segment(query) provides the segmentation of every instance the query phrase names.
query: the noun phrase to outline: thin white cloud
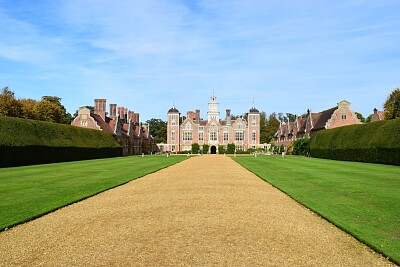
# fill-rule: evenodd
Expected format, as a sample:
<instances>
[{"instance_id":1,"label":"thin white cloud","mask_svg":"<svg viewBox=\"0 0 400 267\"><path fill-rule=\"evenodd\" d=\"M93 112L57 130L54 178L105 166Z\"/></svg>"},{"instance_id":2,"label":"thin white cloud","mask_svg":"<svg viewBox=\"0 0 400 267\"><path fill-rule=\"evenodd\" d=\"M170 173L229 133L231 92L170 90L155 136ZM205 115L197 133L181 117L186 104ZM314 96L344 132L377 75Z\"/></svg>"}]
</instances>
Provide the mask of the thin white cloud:
<instances>
[{"instance_id":1,"label":"thin white cloud","mask_svg":"<svg viewBox=\"0 0 400 267\"><path fill-rule=\"evenodd\" d=\"M182 0L164 1L158 0L141 1L75 0L40 3L41 14L47 14L43 21L33 17L21 17L3 8L9 1L0 2L0 26L7 26L5 33L0 39L0 57L12 61L34 65L34 69L24 68L14 69L15 74L7 73L8 77L29 77L31 83L42 81L36 86L50 86L61 88L72 95L62 98L76 109L73 95L82 95L80 101L92 103L94 97L104 97L145 114L146 118L164 116L173 100L182 112L198 107L205 109L208 98L214 88L221 99L231 102L234 114L246 112L238 109L249 108L254 97L260 110L290 112L295 113L310 107L317 110L325 104L327 109L344 98L358 105L355 97L368 101L362 109L364 113L369 112L371 105L377 105L365 96L376 98L375 91L380 85L390 91L398 81L400 55L398 51L400 22L394 11L400 5L394 0L375 1L369 0L335 1L320 1L302 0L286 2L255 0L249 1L215 0L189 1ZM342 95L337 100L337 91ZM324 95L319 94L323 87Z\"/></svg>"}]
</instances>

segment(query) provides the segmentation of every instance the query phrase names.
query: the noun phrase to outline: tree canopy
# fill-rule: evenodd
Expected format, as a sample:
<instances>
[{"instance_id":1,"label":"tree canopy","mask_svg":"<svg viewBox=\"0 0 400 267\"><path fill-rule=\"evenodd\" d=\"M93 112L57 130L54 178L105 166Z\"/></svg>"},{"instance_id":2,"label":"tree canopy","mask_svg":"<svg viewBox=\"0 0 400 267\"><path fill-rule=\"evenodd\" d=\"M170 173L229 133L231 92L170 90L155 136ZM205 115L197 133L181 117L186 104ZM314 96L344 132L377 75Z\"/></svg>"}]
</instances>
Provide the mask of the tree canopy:
<instances>
[{"instance_id":1,"label":"tree canopy","mask_svg":"<svg viewBox=\"0 0 400 267\"><path fill-rule=\"evenodd\" d=\"M153 138L155 143L166 143L167 141L167 123L164 121L160 119L157 119L153 118L151 119L146 121L146 123L149 127L150 128L150 132Z\"/></svg>"},{"instance_id":2,"label":"tree canopy","mask_svg":"<svg viewBox=\"0 0 400 267\"><path fill-rule=\"evenodd\" d=\"M70 124L72 120L72 116L67 112L65 108L61 103L61 98L54 96L43 96L41 100L37 101L33 99L16 99L14 92L10 91L8 87L4 87L0 95L0 116L17 117L22 118L39 120L52 122L57 123Z\"/></svg>"},{"instance_id":3,"label":"tree canopy","mask_svg":"<svg viewBox=\"0 0 400 267\"><path fill-rule=\"evenodd\" d=\"M400 88L397 88L392 91L392 92L388 97L384 104L384 114L385 120L393 119L398 118L400 117Z\"/></svg>"}]
</instances>

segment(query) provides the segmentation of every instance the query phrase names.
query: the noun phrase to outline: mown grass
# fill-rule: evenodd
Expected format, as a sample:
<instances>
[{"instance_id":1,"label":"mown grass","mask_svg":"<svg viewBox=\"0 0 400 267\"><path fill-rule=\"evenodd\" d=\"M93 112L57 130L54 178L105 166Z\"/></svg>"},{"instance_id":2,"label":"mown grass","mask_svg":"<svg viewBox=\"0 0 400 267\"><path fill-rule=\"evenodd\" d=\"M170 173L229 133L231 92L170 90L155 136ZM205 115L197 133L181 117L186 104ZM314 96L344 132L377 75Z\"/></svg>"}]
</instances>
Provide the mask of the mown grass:
<instances>
[{"instance_id":1,"label":"mown grass","mask_svg":"<svg viewBox=\"0 0 400 267\"><path fill-rule=\"evenodd\" d=\"M184 160L186 157L173 156L169 157L161 156L132 156L130 157L123 157L50 164L30 166L5 168L0 168L0 231L12 226L35 218L64 206L75 202L143 176Z\"/></svg>"},{"instance_id":2,"label":"mown grass","mask_svg":"<svg viewBox=\"0 0 400 267\"><path fill-rule=\"evenodd\" d=\"M260 177L289 195L293 198L379 252L389 257L399 265L400 262L400 167L367 163L349 162L291 156L283 158L278 156L261 156L255 157L234 157L237 162Z\"/></svg>"}]
</instances>

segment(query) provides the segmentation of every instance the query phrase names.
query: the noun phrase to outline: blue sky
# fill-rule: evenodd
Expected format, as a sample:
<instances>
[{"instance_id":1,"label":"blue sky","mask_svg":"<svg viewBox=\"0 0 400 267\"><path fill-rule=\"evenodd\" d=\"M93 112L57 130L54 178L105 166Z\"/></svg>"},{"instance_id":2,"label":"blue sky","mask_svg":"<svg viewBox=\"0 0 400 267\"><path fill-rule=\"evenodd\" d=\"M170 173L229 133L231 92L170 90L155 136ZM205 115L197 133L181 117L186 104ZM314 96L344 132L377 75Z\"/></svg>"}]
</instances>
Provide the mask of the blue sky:
<instances>
[{"instance_id":1,"label":"blue sky","mask_svg":"<svg viewBox=\"0 0 400 267\"><path fill-rule=\"evenodd\" d=\"M184 115L188 110L201 109L201 116L206 118L207 104L214 90L222 112L229 107L235 115L246 113L254 103L260 111L302 114L309 108L316 112L331 108L344 99L352 103L352 108L367 117L375 107L382 110L383 102L393 89L400 86L400 0L322 0L318 1L304 0L282 1L258 0L209 0L199 1L177 0L121 0L117 1L101 0L0 0L0 87L9 86L17 97L39 99L44 95L58 95L69 112L74 113L80 106L93 105L93 98L107 98L107 104L115 103L140 113L143 121L152 118L166 119L166 111L174 104Z\"/></svg>"}]
</instances>

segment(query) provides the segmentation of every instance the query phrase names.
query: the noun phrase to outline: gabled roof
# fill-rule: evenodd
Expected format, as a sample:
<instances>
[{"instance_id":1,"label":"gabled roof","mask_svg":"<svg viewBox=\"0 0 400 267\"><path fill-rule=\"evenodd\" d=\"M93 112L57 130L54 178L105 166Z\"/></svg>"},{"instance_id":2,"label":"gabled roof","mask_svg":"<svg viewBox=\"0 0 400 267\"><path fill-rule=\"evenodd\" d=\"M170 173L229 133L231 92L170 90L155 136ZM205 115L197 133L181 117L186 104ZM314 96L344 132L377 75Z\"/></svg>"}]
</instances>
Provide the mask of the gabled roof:
<instances>
[{"instance_id":1,"label":"gabled roof","mask_svg":"<svg viewBox=\"0 0 400 267\"><path fill-rule=\"evenodd\" d=\"M281 135L285 135L285 134L287 130L287 124L282 124L280 128L281 134Z\"/></svg>"},{"instance_id":2,"label":"gabled roof","mask_svg":"<svg viewBox=\"0 0 400 267\"><path fill-rule=\"evenodd\" d=\"M293 134L293 130L295 122L288 122L288 134Z\"/></svg>"},{"instance_id":3,"label":"gabled roof","mask_svg":"<svg viewBox=\"0 0 400 267\"><path fill-rule=\"evenodd\" d=\"M306 127L306 123L307 119L308 118L300 116L296 119L297 121L298 133L306 132L305 131Z\"/></svg>"},{"instance_id":4,"label":"gabled roof","mask_svg":"<svg viewBox=\"0 0 400 267\"><path fill-rule=\"evenodd\" d=\"M325 128L327 121L331 118L333 114L338 108L337 106L330 109L326 110L325 110L319 113L313 114L311 115L314 115L313 120L313 130L317 130L320 129Z\"/></svg>"},{"instance_id":5,"label":"gabled roof","mask_svg":"<svg viewBox=\"0 0 400 267\"><path fill-rule=\"evenodd\" d=\"M91 115L103 131L110 133L110 134L115 135L114 130L109 124L108 122L113 121L108 117L106 117L106 121L103 120L101 116L97 114L92 113L89 115Z\"/></svg>"}]
</instances>

